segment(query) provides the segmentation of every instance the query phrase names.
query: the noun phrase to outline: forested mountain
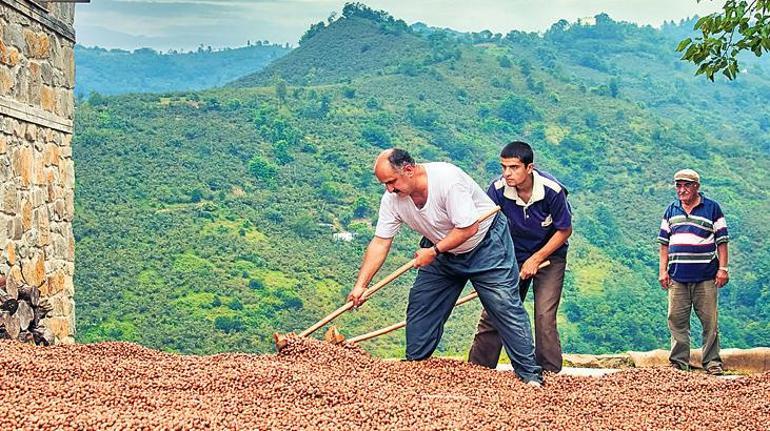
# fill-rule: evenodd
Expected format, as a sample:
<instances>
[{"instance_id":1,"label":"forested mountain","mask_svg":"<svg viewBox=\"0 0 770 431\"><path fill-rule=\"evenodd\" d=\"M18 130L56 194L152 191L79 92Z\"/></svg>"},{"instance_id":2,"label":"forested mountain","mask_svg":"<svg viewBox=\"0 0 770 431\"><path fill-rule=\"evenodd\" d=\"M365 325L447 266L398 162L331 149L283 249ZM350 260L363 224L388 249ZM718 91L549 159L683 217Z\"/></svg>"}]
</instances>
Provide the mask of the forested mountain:
<instances>
[{"instance_id":1,"label":"forested mountain","mask_svg":"<svg viewBox=\"0 0 770 431\"><path fill-rule=\"evenodd\" d=\"M195 52L177 52L161 53L149 48L142 48L131 51L76 45L75 49L76 75L76 96L87 96L94 91L103 95L194 90L204 89L222 85L244 75L261 69L271 62L289 52L290 48L267 42L258 41L245 47L217 50L201 47Z\"/></svg>"},{"instance_id":2,"label":"forested mountain","mask_svg":"<svg viewBox=\"0 0 770 431\"><path fill-rule=\"evenodd\" d=\"M236 81L233 85L245 87L270 84L275 77L282 77L298 85L343 82L353 77L368 74L382 75L387 73L408 72L407 68L413 66L408 59L423 57L430 52L430 41L411 32L410 28L402 21L394 19L388 15L382 13L357 10L344 18L333 22L327 26L323 21L312 26L300 41L300 46L292 52L292 57L278 60L273 63L264 71L246 76ZM378 31L372 31L373 23Z\"/></svg>"},{"instance_id":3,"label":"forested mountain","mask_svg":"<svg viewBox=\"0 0 770 431\"><path fill-rule=\"evenodd\" d=\"M770 345L770 252L765 240L770 234L770 180L766 174L770 161L770 80L767 62L756 63L735 82L709 83L693 76L693 70L677 59L675 25L663 31L596 16L596 23L558 23L542 36L514 31L504 36L486 32L465 34L426 27L410 28L387 14L349 4L336 22L313 26L298 48L259 73L236 81L233 86L209 91L91 98L78 106L74 148L78 185L75 229L77 248L76 296L79 341L121 339L182 352L270 351L272 333L304 328L341 305L354 280L365 245L371 237L382 190L371 173L372 160L382 147L401 146L423 161L445 160L461 165L484 187L498 172L498 149L513 138L533 143L538 165L559 177L570 189L575 225L560 321L564 351L597 353L667 347L666 296L657 284L657 232L664 207L675 198L671 174L684 166L701 171L704 193L722 203L731 231L731 282L720 294L721 331L724 346ZM377 294L364 307L339 319L342 332L350 336L403 320L407 291L414 274L408 274ZM460 307L451 319L439 350L446 354L465 353L474 331L479 305ZM383 274L408 261L418 238L403 228ZM367 342L364 346L381 355L399 355L403 350L403 332ZM334 241L334 232L355 232L353 242Z\"/></svg>"}]
</instances>

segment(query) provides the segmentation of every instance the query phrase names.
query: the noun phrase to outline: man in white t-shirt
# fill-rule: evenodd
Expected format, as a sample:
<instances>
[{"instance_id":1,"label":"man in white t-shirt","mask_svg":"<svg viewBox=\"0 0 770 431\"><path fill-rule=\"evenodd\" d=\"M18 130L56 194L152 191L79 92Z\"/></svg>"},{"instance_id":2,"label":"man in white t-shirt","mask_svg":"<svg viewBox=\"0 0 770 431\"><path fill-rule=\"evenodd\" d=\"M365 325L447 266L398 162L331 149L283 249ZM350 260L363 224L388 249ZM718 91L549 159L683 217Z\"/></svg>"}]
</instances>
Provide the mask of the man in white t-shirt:
<instances>
[{"instance_id":1,"label":"man in white t-shirt","mask_svg":"<svg viewBox=\"0 0 770 431\"><path fill-rule=\"evenodd\" d=\"M508 225L504 216L499 215L479 223L477 218L495 206L485 192L461 169L449 163L433 163L417 164L405 150L391 149L382 152L375 161L374 174L387 190L381 200L379 216L375 234L365 253L356 283L348 298L358 306L368 285L387 257L394 237L403 222L422 235L429 242L415 252L417 276L409 294L406 323L406 356L408 360L421 360L430 357L438 345L446 322L467 281L471 281L501 338L517 375L524 381L535 386L542 385L542 369L536 364L529 320L518 293L518 269Z\"/></svg>"}]
</instances>

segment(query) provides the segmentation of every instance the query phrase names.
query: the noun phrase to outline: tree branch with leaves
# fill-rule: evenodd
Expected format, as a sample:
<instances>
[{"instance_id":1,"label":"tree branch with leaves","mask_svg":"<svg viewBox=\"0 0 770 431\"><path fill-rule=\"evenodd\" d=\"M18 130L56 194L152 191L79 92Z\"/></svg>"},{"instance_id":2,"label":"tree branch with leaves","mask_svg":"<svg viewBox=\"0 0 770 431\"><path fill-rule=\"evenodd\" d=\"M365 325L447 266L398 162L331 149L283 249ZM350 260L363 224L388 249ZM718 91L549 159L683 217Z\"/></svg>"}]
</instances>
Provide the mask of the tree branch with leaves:
<instances>
[{"instance_id":1,"label":"tree branch with leaves","mask_svg":"<svg viewBox=\"0 0 770 431\"><path fill-rule=\"evenodd\" d=\"M750 51L759 57L770 50L770 0L755 0L749 1L726 0L721 12L717 12L701 18L695 23L694 30L700 30L702 35L694 39L688 38L681 40L677 47L677 52L684 52L682 59L693 63L698 66L696 75L704 75L713 82L714 75L720 72L732 81L740 70L737 56L744 51Z\"/></svg>"}]
</instances>

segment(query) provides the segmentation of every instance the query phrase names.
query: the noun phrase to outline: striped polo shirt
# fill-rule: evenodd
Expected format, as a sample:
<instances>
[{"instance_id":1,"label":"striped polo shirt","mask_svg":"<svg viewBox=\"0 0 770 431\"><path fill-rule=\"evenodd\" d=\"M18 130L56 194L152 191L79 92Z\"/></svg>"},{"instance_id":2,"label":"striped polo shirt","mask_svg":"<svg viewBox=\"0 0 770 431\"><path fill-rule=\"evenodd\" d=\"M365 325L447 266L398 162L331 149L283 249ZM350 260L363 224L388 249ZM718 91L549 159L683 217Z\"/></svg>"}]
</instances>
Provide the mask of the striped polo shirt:
<instances>
[{"instance_id":1,"label":"striped polo shirt","mask_svg":"<svg viewBox=\"0 0 770 431\"><path fill-rule=\"evenodd\" d=\"M673 280L683 283L699 282L715 278L718 267L718 263L716 249L718 244L727 243L729 239L726 221L719 204L700 193L700 203L687 214L678 199L671 203L665 211L661 224L658 240L662 245L668 245L669 262L668 273Z\"/></svg>"}]
</instances>

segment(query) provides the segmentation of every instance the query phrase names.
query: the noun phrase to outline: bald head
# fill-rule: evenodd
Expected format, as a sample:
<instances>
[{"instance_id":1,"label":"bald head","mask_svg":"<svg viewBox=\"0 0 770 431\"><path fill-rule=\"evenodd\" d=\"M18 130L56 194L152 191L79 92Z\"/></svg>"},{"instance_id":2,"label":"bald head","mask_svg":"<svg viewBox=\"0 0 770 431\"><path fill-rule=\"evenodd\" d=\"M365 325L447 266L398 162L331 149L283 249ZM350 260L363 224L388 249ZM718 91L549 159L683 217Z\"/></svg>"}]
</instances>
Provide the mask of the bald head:
<instances>
[{"instance_id":1,"label":"bald head","mask_svg":"<svg viewBox=\"0 0 770 431\"><path fill-rule=\"evenodd\" d=\"M383 172L383 170L387 171L394 170L390 163L389 158L393 152L393 149L386 149L379 154L375 160L374 167L374 171L375 175L379 177L378 172Z\"/></svg>"},{"instance_id":2,"label":"bald head","mask_svg":"<svg viewBox=\"0 0 770 431\"><path fill-rule=\"evenodd\" d=\"M400 171L407 166L414 166L415 162L411 155L405 150L397 148L385 149L377 156L374 167L375 175L381 169L385 169L389 168L395 171Z\"/></svg>"},{"instance_id":3,"label":"bald head","mask_svg":"<svg viewBox=\"0 0 770 431\"><path fill-rule=\"evenodd\" d=\"M385 185L387 190L391 192L399 193L413 189L412 181L415 171L416 165L414 160L409 153L404 150L396 148L393 148L382 151L377 157L374 165L374 173L380 182Z\"/></svg>"}]
</instances>

